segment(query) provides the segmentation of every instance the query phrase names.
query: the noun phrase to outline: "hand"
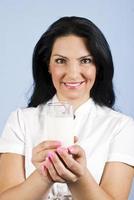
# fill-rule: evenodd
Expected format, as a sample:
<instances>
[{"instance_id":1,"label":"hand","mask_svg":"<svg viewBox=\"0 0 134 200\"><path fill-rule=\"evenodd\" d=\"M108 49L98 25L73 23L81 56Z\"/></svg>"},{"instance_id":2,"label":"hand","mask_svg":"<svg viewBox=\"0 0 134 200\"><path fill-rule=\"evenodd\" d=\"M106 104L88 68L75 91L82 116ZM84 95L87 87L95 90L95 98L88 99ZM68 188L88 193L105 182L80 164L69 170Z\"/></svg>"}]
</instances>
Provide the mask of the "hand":
<instances>
[{"instance_id":1,"label":"hand","mask_svg":"<svg viewBox=\"0 0 134 200\"><path fill-rule=\"evenodd\" d=\"M74 145L68 148L69 149L61 147L57 148L56 152L49 152L48 156L44 162L44 166L47 170L50 176L54 182L63 182L63 180L68 183L71 182L75 182L79 180L85 174L85 170L87 170L86 165L86 158L84 150L78 145ZM62 179L62 181L59 180Z\"/></svg>"},{"instance_id":2,"label":"hand","mask_svg":"<svg viewBox=\"0 0 134 200\"><path fill-rule=\"evenodd\" d=\"M35 166L39 173L45 177L48 176L46 177L50 179L50 177L48 175L47 171L44 171L44 167L42 168L44 160L45 160L48 154L48 152L52 152L56 151L57 148L61 146L61 142L59 141L45 141L39 144L35 147L33 148L32 153L32 162L34 166Z\"/></svg>"},{"instance_id":3,"label":"hand","mask_svg":"<svg viewBox=\"0 0 134 200\"><path fill-rule=\"evenodd\" d=\"M37 168L39 168L43 162L46 158L49 152L56 151L56 149L62 145L60 141L56 141L48 140L46 141L44 141L39 144L33 148L32 153L32 161L33 165ZM74 142L75 144L78 140L78 139L75 135L74 137Z\"/></svg>"}]
</instances>

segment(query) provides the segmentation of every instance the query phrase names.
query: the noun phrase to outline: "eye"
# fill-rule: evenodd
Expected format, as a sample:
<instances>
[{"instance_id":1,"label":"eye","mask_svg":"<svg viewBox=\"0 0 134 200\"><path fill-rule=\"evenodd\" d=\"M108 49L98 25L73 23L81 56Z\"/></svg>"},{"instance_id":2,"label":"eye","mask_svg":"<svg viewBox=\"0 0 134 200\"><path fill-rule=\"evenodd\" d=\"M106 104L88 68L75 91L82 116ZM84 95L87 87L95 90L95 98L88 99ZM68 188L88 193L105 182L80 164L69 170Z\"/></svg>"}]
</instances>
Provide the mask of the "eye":
<instances>
[{"instance_id":1,"label":"eye","mask_svg":"<svg viewBox=\"0 0 134 200\"><path fill-rule=\"evenodd\" d=\"M66 62L66 60L62 58L58 58L54 61L58 64L62 64Z\"/></svg>"},{"instance_id":2,"label":"eye","mask_svg":"<svg viewBox=\"0 0 134 200\"><path fill-rule=\"evenodd\" d=\"M81 63L84 64L89 64L93 62L92 58L85 58L81 60Z\"/></svg>"}]
</instances>

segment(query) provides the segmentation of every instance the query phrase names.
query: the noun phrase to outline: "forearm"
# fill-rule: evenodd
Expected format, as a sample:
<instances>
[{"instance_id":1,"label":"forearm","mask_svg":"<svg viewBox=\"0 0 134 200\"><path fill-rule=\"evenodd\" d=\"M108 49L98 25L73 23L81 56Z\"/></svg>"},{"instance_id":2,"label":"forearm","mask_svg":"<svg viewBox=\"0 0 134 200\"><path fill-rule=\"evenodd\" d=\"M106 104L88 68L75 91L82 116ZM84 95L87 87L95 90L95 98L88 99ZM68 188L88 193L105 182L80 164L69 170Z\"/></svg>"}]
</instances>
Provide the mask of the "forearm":
<instances>
[{"instance_id":1,"label":"forearm","mask_svg":"<svg viewBox=\"0 0 134 200\"><path fill-rule=\"evenodd\" d=\"M8 200L6 199L14 200L18 200L18 198L19 196L19 200L42 200L44 198L48 199L47 198L48 194L51 187L51 185L47 180L45 181L37 171L35 171L22 183L5 191L1 194L0 195L0 200Z\"/></svg>"},{"instance_id":2,"label":"forearm","mask_svg":"<svg viewBox=\"0 0 134 200\"><path fill-rule=\"evenodd\" d=\"M113 198L102 189L96 182L90 173L89 171L85 176L78 181L74 183L69 183L68 186L72 194L74 200L82 200L80 199L89 200L113 200Z\"/></svg>"}]
</instances>

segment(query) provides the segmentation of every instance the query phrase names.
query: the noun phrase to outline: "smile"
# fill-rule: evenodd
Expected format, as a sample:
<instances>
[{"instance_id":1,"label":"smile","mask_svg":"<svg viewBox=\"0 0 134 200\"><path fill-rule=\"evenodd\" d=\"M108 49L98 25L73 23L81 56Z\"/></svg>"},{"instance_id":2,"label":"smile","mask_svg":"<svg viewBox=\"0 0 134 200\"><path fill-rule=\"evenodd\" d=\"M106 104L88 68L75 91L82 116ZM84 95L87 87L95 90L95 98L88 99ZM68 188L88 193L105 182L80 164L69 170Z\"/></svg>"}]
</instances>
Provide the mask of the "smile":
<instances>
[{"instance_id":1,"label":"smile","mask_svg":"<svg viewBox=\"0 0 134 200\"><path fill-rule=\"evenodd\" d=\"M86 82L84 81L80 81L82 82L63 82L64 85L69 88L78 88L80 86L84 83Z\"/></svg>"}]
</instances>

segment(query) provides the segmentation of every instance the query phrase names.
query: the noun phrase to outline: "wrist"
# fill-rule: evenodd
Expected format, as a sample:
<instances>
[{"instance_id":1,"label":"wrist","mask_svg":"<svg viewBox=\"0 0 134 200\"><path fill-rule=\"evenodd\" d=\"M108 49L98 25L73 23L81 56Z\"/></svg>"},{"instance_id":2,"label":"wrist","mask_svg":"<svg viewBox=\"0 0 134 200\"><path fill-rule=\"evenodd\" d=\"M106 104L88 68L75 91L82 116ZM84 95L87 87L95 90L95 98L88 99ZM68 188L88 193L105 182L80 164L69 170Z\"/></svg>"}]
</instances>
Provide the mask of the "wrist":
<instances>
[{"instance_id":1,"label":"wrist","mask_svg":"<svg viewBox=\"0 0 134 200\"><path fill-rule=\"evenodd\" d=\"M50 177L47 176L49 175L43 176L45 175L41 174L42 173L37 170L34 171L35 176L39 177L37 179L40 185L41 184L43 186L48 186L46 187L51 188L53 184L53 182L50 178Z\"/></svg>"},{"instance_id":2,"label":"wrist","mask_svg":"<svg viewBox=\"0 0 134 200\"><path fill-rule=\"evenodd\" d=\"M82 185L86 183L87 182L88 182L90 175L90 173L88 169L86 168L84 171L83 175L76 180L78 181L67 183L69 184L67 185L72 187L74 184L74 186L77 185L81 185L82 183Z\"/></svg>"},{"instance_id":3,"label":"wrist","mask_svg":"<svg viewBox=\"0 0 134 200\"><path fill-rule=\"evenodd\" d=\"M89 171L86 167L83 174L77 181L78 183L83 182L84 182L89 179L90 172Z\"/></svg>"}]
</instances>

